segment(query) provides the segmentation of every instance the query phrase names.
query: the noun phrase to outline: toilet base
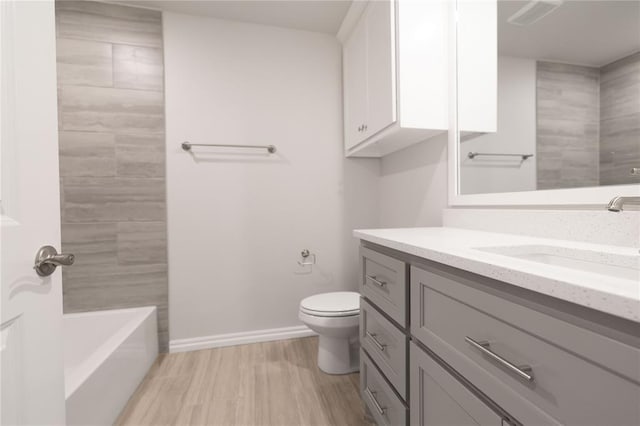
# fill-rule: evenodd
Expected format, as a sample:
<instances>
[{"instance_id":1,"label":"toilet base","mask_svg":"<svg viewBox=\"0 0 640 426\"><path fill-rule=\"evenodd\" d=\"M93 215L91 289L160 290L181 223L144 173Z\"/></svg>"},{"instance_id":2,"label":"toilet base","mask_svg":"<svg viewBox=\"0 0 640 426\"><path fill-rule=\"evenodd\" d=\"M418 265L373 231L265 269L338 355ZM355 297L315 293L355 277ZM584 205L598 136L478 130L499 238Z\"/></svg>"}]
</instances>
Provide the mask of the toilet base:
<instances>
[{"instance_id":1,"label":"toilet base","mask_svg":"<svg viewBox=\"0 0 640 426\"><path fill-rule=\"evenodd\" d=\"M328 374L347 374L359 371L359 350L357 343L357 336L354 343L348 338L338 338L319 335L318 366L322 371Z\"/></svg>"}]
</instances>

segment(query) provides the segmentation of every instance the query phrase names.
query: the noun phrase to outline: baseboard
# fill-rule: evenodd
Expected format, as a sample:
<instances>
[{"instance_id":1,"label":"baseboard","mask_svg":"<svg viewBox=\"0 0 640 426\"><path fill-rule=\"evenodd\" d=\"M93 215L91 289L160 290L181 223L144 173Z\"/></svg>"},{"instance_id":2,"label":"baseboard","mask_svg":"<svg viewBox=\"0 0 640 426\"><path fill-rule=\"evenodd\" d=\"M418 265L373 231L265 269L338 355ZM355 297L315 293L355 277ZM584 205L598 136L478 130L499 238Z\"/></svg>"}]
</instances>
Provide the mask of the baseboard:
<instances>
[{"instance_id":1,"label":"baseboard","mask_svg":"<svg viewBox=\"0 0 640 426\"><path fill-rule=\"evenodd\" d=\"M214 348L261 342L291 339L316 335L317 334L304 325L298 326L280 328L259 330L244 332L215 335L184 339L171 340L169 343L169 352L172 353Z\"/></svg>"}]
</instances>

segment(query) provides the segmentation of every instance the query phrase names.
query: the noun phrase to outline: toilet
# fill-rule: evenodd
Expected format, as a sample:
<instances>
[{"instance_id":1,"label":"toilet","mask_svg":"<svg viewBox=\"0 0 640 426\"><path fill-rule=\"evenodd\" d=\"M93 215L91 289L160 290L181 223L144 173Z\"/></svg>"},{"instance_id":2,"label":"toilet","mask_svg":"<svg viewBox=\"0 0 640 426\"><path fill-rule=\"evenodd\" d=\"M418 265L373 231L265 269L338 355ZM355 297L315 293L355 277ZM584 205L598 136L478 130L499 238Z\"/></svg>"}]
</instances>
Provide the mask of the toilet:
<instances>
[{"instance_id":1,"label":"toilet","mask_svg":"<svg viewBox=\"0 0 640 426\"><path fill-rule=\"evenodd\" d=\"M356 292L331 292L314 295L303 299L300 304L299 318L307 327L319 334L318 367L324 372L330 374L345 374L359 371L359 315L360 295Z\"/></svg>"}]
</instances>

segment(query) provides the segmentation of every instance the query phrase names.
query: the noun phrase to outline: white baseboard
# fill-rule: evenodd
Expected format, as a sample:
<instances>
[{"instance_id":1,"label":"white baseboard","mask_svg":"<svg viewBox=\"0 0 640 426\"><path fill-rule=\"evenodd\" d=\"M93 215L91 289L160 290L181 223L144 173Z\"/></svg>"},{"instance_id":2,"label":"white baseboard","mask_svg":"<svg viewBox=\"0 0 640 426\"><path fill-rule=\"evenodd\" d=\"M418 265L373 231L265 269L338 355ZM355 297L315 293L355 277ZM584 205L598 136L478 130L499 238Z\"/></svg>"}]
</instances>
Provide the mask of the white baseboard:
<instances>
[{"instance_id":1,"label":"white baseboard","mask_svg":"<svg viewBox=\"0 0 640 426\"><path fill-rule=\"evenodd\" d=\"M171 340L169 343L169 352L172 353L214 348L261 342L291 339L316 335L317 334L304 325L298 326L242 332L199 337L193 338Z\"/></svg>"}]
</instances>

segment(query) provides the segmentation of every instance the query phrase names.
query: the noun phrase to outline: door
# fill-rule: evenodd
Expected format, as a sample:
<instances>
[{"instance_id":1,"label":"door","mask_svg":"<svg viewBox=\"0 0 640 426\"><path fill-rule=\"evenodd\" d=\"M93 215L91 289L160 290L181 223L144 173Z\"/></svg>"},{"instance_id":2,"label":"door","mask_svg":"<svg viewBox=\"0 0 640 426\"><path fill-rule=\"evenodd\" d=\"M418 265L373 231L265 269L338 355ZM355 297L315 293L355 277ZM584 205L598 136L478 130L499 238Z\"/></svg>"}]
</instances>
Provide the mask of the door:
<instances>
[{"instance_id":1,"label":"door","mask_svg":"<svg viewBox=\"0 0 640 426\"><path fill-rule=\"evenodd\" d=\"M392 124L396 121L396 56L395 31L395 1L373 1L369 3L366 11L367 33L367 104L366 137L370 137Z\"/></svg>"},{"instance_id":2,"label":"door","mask_svg":"<svg viewBox=\"0 0 640 426\"><path fill-rule=\"evenodd\" d=\"M410 346L410 393L412 397L410 416L410 425L415 426L473 426L477 425L488 426L502 426L516 424L513 420L498 414L487 406L483 401L455 378L424 351L412 342Z\"/></svg>"},{"instance_id":3,"label":"door","mask_svg":"<svg viewBox=\"0 0 640 426\"><path fill-rule=\"evenodd\" d=\"M0 213L1 343L0 347L1 425L26 424L57 425L65 422L62 331L62 295L60 267L49 277L41 277L33 270L36 251L45 244L60 248L60 232L56 81L55 18L53 0L39 1L2 0L0 4L0 38L1 48L0 87L1 91L0 128Z\"/></svg>"},{"instance_id":4,"label":"door","mask_svg":"<svg viewBox=\"0 0 640 426\"><path fill-rule=\"evenodd\" d=\"M353 31L349 39L345 42L343 58L344 60L344 88L345 110L345 145L348 150L365 139L364 125L366 121L367 103L367 68L366 23L363 15Z\"/></svg>"}]
</instances>

